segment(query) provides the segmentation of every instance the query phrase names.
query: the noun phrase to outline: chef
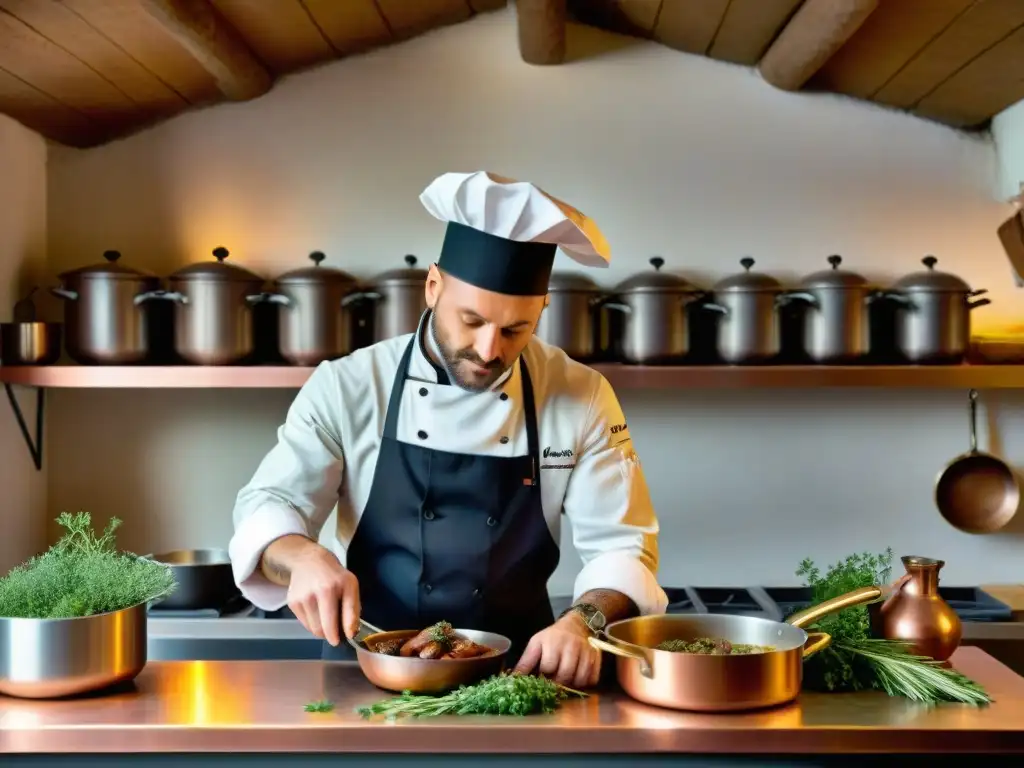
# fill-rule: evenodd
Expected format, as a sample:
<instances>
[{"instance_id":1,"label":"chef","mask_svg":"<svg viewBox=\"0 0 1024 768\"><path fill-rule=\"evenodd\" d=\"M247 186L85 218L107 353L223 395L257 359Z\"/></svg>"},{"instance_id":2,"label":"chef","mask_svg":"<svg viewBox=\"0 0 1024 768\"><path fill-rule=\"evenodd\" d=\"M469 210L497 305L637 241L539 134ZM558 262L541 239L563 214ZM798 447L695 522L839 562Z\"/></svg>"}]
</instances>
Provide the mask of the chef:
<instances>
[{"instance_id":1,"label":"chef","mask_svg":"<svg viewBox=\"0 0 1024 768\"><path fill-rule=\"evenodd\" d=\"M533 335L547 300L548 282L557 248L587 268L608 266L609 245L591 219L533 185L485 172L444 174L431 183L419 197L429 214L447 225L439 257L429 270L425 286L427 308L416 332L383 341L317 367L291 404L275 444L237 497L230 551L236 584L254 605L272 611L287 604L310 633L325 640L324 659L351 659L354 654L342 635L354 636L360 616L382 629L421 629L443 619L455 626L499 633L512 639L510 658L520 672L539 672L579 688L596 683L601 656L586 640L606 623L640 614L664 613L668 599L656 580L658 523L621 406L605 377ZM546 588L557 565L563 512L584 565L575 581L573 606L556 618ZM338 522L321 546L322 527L336 506Z\"/></svg>"}]
</instances>

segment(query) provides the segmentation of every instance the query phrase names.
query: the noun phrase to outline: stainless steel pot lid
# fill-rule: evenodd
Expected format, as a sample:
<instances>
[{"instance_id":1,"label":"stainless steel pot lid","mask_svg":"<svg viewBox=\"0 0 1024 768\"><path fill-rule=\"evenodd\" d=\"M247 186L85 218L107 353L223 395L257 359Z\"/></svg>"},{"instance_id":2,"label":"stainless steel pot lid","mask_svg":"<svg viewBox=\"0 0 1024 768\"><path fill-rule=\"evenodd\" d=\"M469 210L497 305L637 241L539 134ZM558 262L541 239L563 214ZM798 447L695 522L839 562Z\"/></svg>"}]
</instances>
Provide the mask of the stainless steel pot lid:
<instances>
[{"instance_id":1,"label":"stainless steel pot lid","mask_svg":"<svg viewBox=\"0 0 1024 768\"><path fill-rule=\"evenodd\" d=\"M548 288L549 292L577 292L594 293L600 290L596 284L590 279L584 275L572 272L555 272L550 275Z\"/></svg>"},{"instance_id":2,"label":"stainless steel pot lid","mask_svg":"<svg viewBox=\"0 0 1024 768\"><path fill-rule=\"evenodd\" d=\"M935 266L939 260L935 257L930 255L923 258L922 262L926 268L924 271L916 272L908 275L899 280L893 287L896 291L956 292L971 293L971 288L962 279L953 274L936 271Z\"/></svg>"},{"instance_id":3,"label":"stainless steel pot lid","mask_svg":"<svg viewBox=\"0 0 1024 768\"><path fill-rule=\"evenodd\" d=\"M216 247L212 253L216 260L191 264L177 271L171 275L171 279L188 281L195 280L211 280L241 282L262 282L263 278L243 267L224 262L229 254L228 248Z\"/></svg>"},{"instance_id":4,"label":"stainless steel pot lid","mask_svg":"<svg viewBox=\"0 0 1024 768\"><path fill-rule=\"evenodd\" d=\"M782 289L780 281L768 274L750 271L756 262L753 258L745 257L739 261L745 271L728 276L716 283L713 289L714 293L728 293L774 291L778 291Z\"/></svg>"},{"instance_id":5,"label":"stainless steel pot lid","mask_svg":"<svg viewBox=\"0 0 1024 768\"><path fill-rule=\"evenodd\" d=\"M428 269L416 268L417 260L416 256L409 254L403 257L407 267L390 270L380 274L371 281L374 286L415 286L422 287L427 279Z\"/></svg>"},{"instance_id":6,"label":"stainless steel pot lid","mask_svg":"<svg viewBox=\"0 0 1024 768\"><path fill-rule=\"evenodd\" d=\"M103 252L104 262L70 270L59 275L60 280L91 279L117 280L122 279L138 279L142 278L151 279L156 276L151 273L129 267L118 262L122 254L116 250L107 250Z\"/></svg>"},{"instance_id":7,"label":"stainless steel pot lid","mask_svg":"<svg viewBox=\"0 0 1024 768\"><path fill-rule=\"evenodd\" d=\"M813 273L805 277L801 282L802 286L809 289L844 288L859 288L868 285L867 279L856 273L839 269L842 259L840 255L830 255L827 260L832 268Z\"/></svg>"},{"instance_id":8,"label":"stainless steel pot lid","mask_svg":"<svg viewBox=\"0 0 1024 768\"><path fill-rule=\"evenodd\" d=\"M322 267L321 263L326 259L324 252L314 251L308 256L315 266L297 269L286 273L278 277L276 281L279 285L340 284L354 285L358 282L354 276L342 270L329 267Z\"/></svg>"},{"instance_id":9,"label":"stainless steel pot lid","mask_svg":"<svg viewBox=\"0 0 1024 768\"><path fill-rule=\"evenodd\" d=\"M616 293L624 294L629 293L658 292L687 293L699 290L682 277L671 273L659 271L664 264L664 258L654 256L648 262L654 267L654 271L641 273L628 278L615 289Z\"/></svg>"}]
</instances>

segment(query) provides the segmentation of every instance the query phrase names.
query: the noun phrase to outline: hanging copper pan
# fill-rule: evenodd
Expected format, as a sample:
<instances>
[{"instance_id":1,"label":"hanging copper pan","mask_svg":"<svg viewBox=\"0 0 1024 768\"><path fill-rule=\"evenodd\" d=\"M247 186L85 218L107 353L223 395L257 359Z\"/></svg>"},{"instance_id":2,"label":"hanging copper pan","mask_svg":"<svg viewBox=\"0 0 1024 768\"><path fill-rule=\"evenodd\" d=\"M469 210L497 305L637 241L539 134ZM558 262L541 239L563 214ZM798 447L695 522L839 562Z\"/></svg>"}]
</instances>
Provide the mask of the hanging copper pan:
<instances>
[{"instance_id":1,"label":"hanging copper pan","mask_svg":"<svg viewBox=\"0 0 1024 768\"><path fill-rule=\"evenodd\" d=\"M972 389L969 394L970 406L970 451L957 457L944 468L936 481L935 502L943 518L961 531L979 534L994 532L1006 526L1015 515L1020 503L1020 485L1015 473L1008 465L997 457L979 450L977 444L977 391Z\"/></svg>"},{"instance_id":2,"label":"hanging copper pan","mask_svg":"<svg viewBox=\"0 0 1024 768\"><path fill-rule=\"evenodd\" d=\"M712 712L740 711L776 706L793 700L799 695L802 684L803 659L829 646L832 637L825 633L808 633L802 628L829 614L851 607L877 601L883 594L879 587L865 587L826 601L794 615L784 622L748 616L674 614L650 615L611 623L603 633L606 639L589 638L593 647L616 655L618 682L628 695L640 702L673 709ZM725 655L706 655L659 650L654 647L668 640L694 641L699 638L722 638L734 644L746 643L772 647L771 652Z\"/></svg>"}]
</instances>

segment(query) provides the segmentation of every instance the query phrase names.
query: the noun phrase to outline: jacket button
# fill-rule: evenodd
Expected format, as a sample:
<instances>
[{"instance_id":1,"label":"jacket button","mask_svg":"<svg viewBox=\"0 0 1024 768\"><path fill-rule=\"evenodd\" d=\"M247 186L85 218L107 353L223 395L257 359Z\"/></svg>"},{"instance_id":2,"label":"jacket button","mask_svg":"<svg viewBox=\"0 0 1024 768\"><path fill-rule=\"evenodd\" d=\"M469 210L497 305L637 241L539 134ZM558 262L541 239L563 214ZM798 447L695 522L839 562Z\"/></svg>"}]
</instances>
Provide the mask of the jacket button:
<instances>
[{"instance_id":1,"label":"jacket button","mask_svg":"<svg viewBox=\"0 0 1024 768\"><path fill-rule=\"evenodd\" d=\"M481 593L481 589L477 588L473 590L472 596L475 597L479 597Z\"/></svg>"},{"instance_id":2,"label":"jacket button","mask_svg":"<svg viewBox=\"0 0 1024 768\"><path fill-rule=\"evenodd\" d=\"M418 437L422 440L427 439L428 435L425 431L421 430L419 430L417 434Z\"/></svg>"},{"instance_id":3,"label":"jacket button","mask_svg":"<svg viewBox=\"0 0 1024 768\"><path fill-rule=\"evenodd\" d=\"M506 436L501 436L499 442L502 444L506 444L509 442L509 438Z\"/></svg>"},{"instance_id":4,"label":"jacket button","mask_svg":"<svg viewBox=\"0 0 1024 768\"><path fill-rule=\"evenodd\" d=\"M427 396L428 392L429 391L425 388L420 387L422 388L419 389L419 394L422 396Z\"/></svg>"},{"instance_id":5,"label":"jacket button","mask_svg":"<svg viewBox=\"0 0 1024 768\"><path fill-rule=\"evenodd\" d=\"M503 392L502 392L498 398L502 401L506 401L508 398L508 394Z\"/></svg>"},{"instance_id":6,"label":"jacket button","mask_svg":"<svg viewBox=\"0 0 1024 768\"><path fill-rule=\"evenodd\" d=\"M432 510L428 509L423 512L424 519L428 520L432 520L435 518L435 514Z\"/></svg>"},{"instance_id":7,"label":"jacket button","mask_svg":"<svg viewBox=\"0 0 1024 768\"><path fill-rule=\"evenodd\" d=\"M423 588L426 593L430 593L433 589L432 585L428 584L423 584Z\"/></svg>"},{"instance_id":8,"label":"jacket button","mask_svg":"<svg viewBox=\"0 0 1024 768\"><path fill-rule=\"evenodd\" d=\"M498 522L497 519L492 516L491 516L487 518L486 523L488 527L492 527L496 526Z\"/></svg>"}]
</instances>

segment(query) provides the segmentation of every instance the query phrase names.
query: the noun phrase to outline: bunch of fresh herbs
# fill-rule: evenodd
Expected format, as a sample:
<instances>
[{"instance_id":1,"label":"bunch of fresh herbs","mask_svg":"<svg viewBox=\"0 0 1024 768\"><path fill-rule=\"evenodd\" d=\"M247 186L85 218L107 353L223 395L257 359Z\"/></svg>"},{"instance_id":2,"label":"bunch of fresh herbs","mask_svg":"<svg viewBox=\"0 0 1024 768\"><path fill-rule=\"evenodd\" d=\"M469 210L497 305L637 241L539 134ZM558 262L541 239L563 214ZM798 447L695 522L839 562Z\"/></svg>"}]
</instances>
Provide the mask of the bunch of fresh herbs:
<instances>
[{"instance_id":1,"label":"bunch of fresh herbs","mask_svg":"<svg viewBox=\"0 0 1024 768\"><path fill-rule=\"evenodd\" d=\"M166 565L117 550L114 534L121 521L113 517L99 537L91 526L91 515L86 512L71 514L64 512L56 520L66 531L59 541L44 553L13 569L0 580L0 617L52 619L81 617L119 610L164 597L172 593L176 585L172 572Z\"/></svg>"},{"instance_id":2,"label":"bunch of fresh herbs","mask_svg":"<svg viewBox=\"0 0 1024 768\"><path fill-rule=\"evenodd\" d=\"M914 654L910 642L871 638L870 615L867 606L860 605L823 617L808 629L829 633L833 637L830 646L809 658L804 665L804 686L813 690L832 691L883 690L891 696L901 696L924 703L932 704L947 701L975 704L987 703L992 700L979 685L954 670L946 668L934 660ZM813 605L863 587L887 585L891 580L893 551L888 549L882 554L863 553L851 555L822 572L810 558L802 561L796 573L811 589Z\"/></svg>"},{"instance_id":3,"label":"bunch of fresh herbs","mask_svg":"<svg viewBox=\"0 0 1024 768\"><path fill-rule=\"evenodd\" d=\"M394 720L401 716L420 717L431 717L443 715L507 715L522 716L540 713L546 714L555 711L561 702L570 696L584 697L588 694L561 685L544 677L503 672L473 685L465 685L443 696L415 695L407 691L400 696L357 709L362 716L384 715L387 720Z\"/></svg>"}]
</instances>

